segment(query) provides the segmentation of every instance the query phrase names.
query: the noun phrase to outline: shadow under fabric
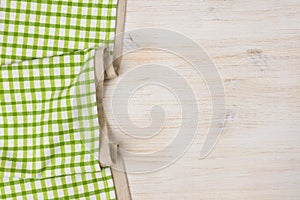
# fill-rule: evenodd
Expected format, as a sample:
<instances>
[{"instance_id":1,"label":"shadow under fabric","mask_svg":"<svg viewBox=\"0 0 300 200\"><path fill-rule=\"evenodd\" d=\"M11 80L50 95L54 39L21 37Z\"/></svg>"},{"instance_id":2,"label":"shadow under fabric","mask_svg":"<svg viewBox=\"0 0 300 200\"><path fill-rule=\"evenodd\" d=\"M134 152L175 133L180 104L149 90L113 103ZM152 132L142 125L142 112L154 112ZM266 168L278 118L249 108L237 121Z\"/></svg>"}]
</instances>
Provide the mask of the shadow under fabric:
<instances>
[{"instance_id":1,"label":"shadow under fabric","mask_svg":"<svg viewBox=\"0 0 300 200\"><path fill-rule=\"evenodd\" d=\"M123 31L126 1L122 0L55 1L19 0L1 0L0 5L0 175L0 199L131 199L126 178L126 174L110 168L115 162L120 163L120 157L117 153L117 146L109 143L104 111L102 105L103 80L117 76L117 71L120 60L115 61L111 66L112 57L109 52L122 50L122 41L114 41L115 33Z\"/></svg>"}]
</instances>

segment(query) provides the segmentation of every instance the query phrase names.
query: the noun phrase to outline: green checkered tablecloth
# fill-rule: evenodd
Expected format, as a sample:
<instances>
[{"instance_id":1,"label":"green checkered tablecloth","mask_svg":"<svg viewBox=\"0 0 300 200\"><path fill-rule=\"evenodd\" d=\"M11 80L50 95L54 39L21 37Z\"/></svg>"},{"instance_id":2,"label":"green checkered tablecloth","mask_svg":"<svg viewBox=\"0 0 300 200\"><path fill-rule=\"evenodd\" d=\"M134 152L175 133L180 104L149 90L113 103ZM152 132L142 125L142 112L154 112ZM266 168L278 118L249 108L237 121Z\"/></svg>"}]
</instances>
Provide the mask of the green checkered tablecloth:
<instances>
[{"instance_id":1,"label":"green checkered tablecloth","mask_svg":"<svg viewBox=\"0 0 300 200\"><path fill-rule=\"evenodd\" d=\"M84 49L98 46L99 44L112 45L114 39L116 16L117 0L53 0L49 1L45 0L1 0L0 11L0 64L8 64L14 62L35 58L39 58L62 54L76 50Z\"/></svg>"},{"instance_id":2,"label":"green checkered tablecloth","mask_svg":"<svg viewBox=\"0 0 300 200\"><path fill-rule=\"evenodd\" d=\"M99 45L108 46L112 51L115 31L117 0L55 0L51 1L41 0L0 0L0 163L0 199L115 199L114 183L111 174L110 168L100 168L98 156L99 150L99 131L95 84L94 63L94 56L95 50Z\"/></svg>"}]
</instances>

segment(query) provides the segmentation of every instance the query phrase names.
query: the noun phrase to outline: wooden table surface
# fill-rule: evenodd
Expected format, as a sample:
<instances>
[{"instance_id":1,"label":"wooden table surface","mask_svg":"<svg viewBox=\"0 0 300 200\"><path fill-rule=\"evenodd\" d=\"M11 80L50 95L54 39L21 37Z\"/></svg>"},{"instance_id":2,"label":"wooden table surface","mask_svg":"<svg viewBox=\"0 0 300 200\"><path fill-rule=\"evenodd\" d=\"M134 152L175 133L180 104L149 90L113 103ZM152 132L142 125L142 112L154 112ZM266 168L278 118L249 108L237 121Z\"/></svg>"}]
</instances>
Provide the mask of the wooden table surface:
<instances>
[{"instance_id":1,"label":"wooden table surface","mask_svg":"<svg viewBox=\"0 0 300 200\"><path fill-rule=\"evenodd\" d=\"M209 94L203 80L190 72L189 65L170 53L154 50L144 50L126 55L121 66L119 78L106 83L105 103L109 108L114 85L131 70L143 64L152 63L164 64L177 68L179 72L188 77L196 95L202 120L192 145L179 160L168 167L154 172L137 174L129 173L128 178L133 200L144 199L148 200L167 199L300 199L300 94L300 0L288 0L284 1L272 0L253 1L249 0L190 0L186 1L172 0L128 0L126 23L126 31L149 27L166 28L183 34L192 39L205 50L217 68L222 78L225 89L226 107L226 120L223 133L215 148L205 160L199 160L199 153L208 130L211 111ZM176 131L180 124L180 111L175 100L161 88L151 85L138 90L130 101L129 111L132 122L139 126L146 126L150 124L149 111L154 103L160 105L167 111L166 124L159 134L150 140L139 140L121 133L111 110L107 109L108 120L113 137L130 152L152 152L162 148L176 136ZM135 38L131 38L129 42L135 43Z\"/></svg>"}]
</instances>

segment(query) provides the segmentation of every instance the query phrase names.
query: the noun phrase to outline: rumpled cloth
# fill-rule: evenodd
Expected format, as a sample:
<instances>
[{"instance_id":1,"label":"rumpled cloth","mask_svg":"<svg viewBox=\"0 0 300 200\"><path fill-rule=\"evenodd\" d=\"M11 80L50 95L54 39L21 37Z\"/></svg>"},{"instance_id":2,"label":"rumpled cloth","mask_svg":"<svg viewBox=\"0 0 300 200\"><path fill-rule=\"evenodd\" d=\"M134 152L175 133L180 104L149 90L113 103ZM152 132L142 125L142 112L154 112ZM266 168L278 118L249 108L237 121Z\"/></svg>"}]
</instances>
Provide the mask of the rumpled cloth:
<instances>
[{"instance_id":1,"label":"rumpled cloth","mask_svg":"<svg viewBox=\"0 0 300 200\"><path fill-rule=\"evenodd\" d=\"M98 84L95 72L95 61L96 49L107 47L112 50L114 40L117 0L55 0L51 1L35 0L0 0L0 7L0 169L0 199L115 199L116 195L110 168L100 166L99 143L101 126L99 122L99 103L97 99L96 90Z\"/></svg>"}]
</instances>

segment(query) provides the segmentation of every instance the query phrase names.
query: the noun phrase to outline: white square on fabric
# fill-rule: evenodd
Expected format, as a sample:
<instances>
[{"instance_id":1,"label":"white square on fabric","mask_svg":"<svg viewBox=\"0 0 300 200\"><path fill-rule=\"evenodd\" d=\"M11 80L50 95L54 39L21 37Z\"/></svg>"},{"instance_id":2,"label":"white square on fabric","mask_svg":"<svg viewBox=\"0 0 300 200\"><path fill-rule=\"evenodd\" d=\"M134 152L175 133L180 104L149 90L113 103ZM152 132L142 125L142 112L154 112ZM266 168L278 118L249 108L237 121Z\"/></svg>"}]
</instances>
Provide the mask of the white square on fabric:
<instances>
[{"instance_id":1,"label":"white square on fabric","mask_svg":"<svg viewBox=\"0 0 300 200\"><path fill-rule=\"evenodd\" d=\"M43 193L39 192L37 194L38 199L44 199L44 197Z\"/></svg>"},{"instance_id":2,"label":"white square on fabric","mask_svg":"<svg viewBox=\"0 0 300 200\"><path fill-rule=\"evenodd\" d=\"M28 170L32 170L32 162L27 162L26 165L26 169Z\"/></svg>"},{"instance_id":3,"label":"white square on fabric","mask_svg":"<svg viewBox=\"0 0 300 200\"><path fill-rule=\"evenodd\" d=\"M39 70L40 69L35 69L37 68L33 69L33 73L35 76L39 76L40 75Z\"/></svg>"},{"instance_id":4,"label":"white square on fabric","mask_svg":"<svg viewBox=\"0 0 300 200\"><path fill-rule=\"evenodd\" d=\"M21 192L22 192L22 190L20 184L15 184L14 186L16 193Z\"/></svg>"},{"instance_id":5,"label":"white square on fabric","mask_svg":"<svg viewBox=\"0 0 300 200\"><path fill-rule=\"evenodd\" d=\"M18 70L12 70L12 76L15 77L19 77L19 73Z\"/></svg>"},{"instance_id":6,"label":"white square on fabric","mask_svg":"<svg viewBox=\"0 0 300 200\"><path fill-rule=\"evenodd\" d=\"M36 92L36 96L35 94L36 100L42 100L43 99L42 94L42 92ZM42 106L38 107L38 105L42 105L41 104L37 104L37 108L39 110L43 109L42 108Z\"/></svg>"},{"instance_id":7,"label":"white square on fabric","mask_svg":"<svg viewBox=\"0 0 300 200\"><path fill-rule=\"evenodd\" d=\"M42 15L41 14L39 21L41 24L45 24L46 22L46 16ZM39 27L39 32L42 34L46 33L45 32L45 27Z\"/></svg>"},{"instance_id":8,"label":"white square on fabric","mask_svg":"<svg viewBox=\"0 0 300 200\"><path fill-rule=\"evenodd\" d=\"M69 127L68 123L64 123L63 125L63 129L64 131L69 129ZM69 135L66 135L65 137L65 141L67 137L68 139L69 137ZM69 141L70 139L67 140Z\"/></svg>"},{"instance_id":9,"label":"white square on fabric","mask_svg":"<svg viewBox=\"0 0 300 200\"><path fill-rule=\"evenodd\" d=\"M12 54L12 48L10 47L6 47L6 53L8 54Z\"/></svg>"},{"instance_id":10,"label":"white square on fabric","mask_svg":"<svg viewBox=\"0 0 300 200\"><path fill-rule=\"evenodd\" d=\"M33 34L34 34L35 27L33 26L29 26L28 29L28 33Z\"/></svg>"},{"instance_id":11,"label":"white square on fabric","mask_svg":"<svg viewBox=\"0 0 300 200\"><path fill-rule=\"evenodd\" d=\"M54 194L53 191L48 191L47 194L49 199L52 198L50 199L54 198ZM51 187L49 186L47 185L47 187Z\"/></svg>"},{"instance_id":12,"label":"white square on fabric","mask_svg":"<svg viewBox=\"0 0 300 200\"><path fill-rule=\"evenodd\" d=\"M87 15L88 13L88 9L86 7L82 7L81 15L82 14L83 15Z\"/></svg>"},{"instance_id":13,"label":"white square on fabric","mask_svg":"<svg viewBox=\"0 0 300 200\"><path fill-rule=\"evenodd\" d=\"M50 23L51 24L55 24L56 22L56 18L57 20L56 16L52 16L54 15L50 16L50 21L49 19Z\"/></svg>"},{"instance_id":14,"label":"white square on fabric","mask_svg":"<svg viewBox=\"0 0 300 200\"><path fill-rule=\"evenodd\" d=\"M58 47L60 48L64 48L65 46L65 44L63 40L58 40Z\"/></svg>"},{"instance_id":15,"label":"white square on fabric","mask_svg":"<svg viewBox=\"0 0 300 200\"><path fill-rule=\"evenodd\" d=\"M33 2L31 2L30 5L30 9L36 11L37 9L37 3Z\"/></svg>"},{"instance_id":16,"label":"white square on fabric","mask_svg":"<svg viewBox=\"0 0 300 200\"><path fill-rule=\"evenodd\" d=\"M49 47L53 47L54 45L54 40L52 39L48 39L48 45ZM53 35L54 35L54 34L53 33Z\"/></svg>"},{"instance_id":17,"label":"white square on fabric","mask_svg":"<svg viewBox=\"0 0 300 200\"><path fill-rule=\"evenodd\" d=\"M47 6L48 8L47 4L40 4L41 6L41 11L47 11Z\"/></svg>"},{"instance_id":18,"label":"white square on fabric","mask_svg":"<svg viewBox=\"0 0 300 200\"><path fill-rule=\"evenodd\" d=\"M69 36L74 37L75 37L75 30L74 29L70 29L69 32Z\"/></svg>"},{"instance_id":19,"label":"white square on fabric","mask_svg":"<svg viewBox=\"0 0 300 200\"><path fill-rule=\"evenodd\" d=\"M12 12L10 12L10 17L9 15L10 19L11 21L12 19L12 21L16 19L16 13Z\"/></svg>"},{"instance_id":20,"label":"white square on fabric","mask_svg":"<svg viewBox=\"0 0 300 200\"><path fill-rule=\"evenodd\" d=\"M27 132L29 135L33 134L33 127L31 126L27 128ZM28 123L32 123L33 122L33 118L32 115L28 115L30 116L27 116ZM36 133L39 133L39 131L36 131ZM35 127L37 128L40 126Z\"/></svg>"},{"instance_id":21,"label":"white square on fabric","mask_svg":"<svg viewBox=\"0 0 300 200\"><path fill-rule=\"evenodd\" d=\"M28 104L30 103L26 104L26 107L27 111L31 112L32 110L32 104ZM27 101L30 101L31 100L31 94L26 93L25 96ZM29 96L30 98L28 98ZM28 119L30 119L29 117Z\"/></svg>"},{"instance_id":22,"label":"white square on fabric","mask_svg":"<svg viewBox=\"0 0 300 200\"><path fill-rule=\"evenodd\" d=\"M34 80L34 86L37 90L37 88L41 88L41 84L40 80ZM36 92L36 93L40 93L41 96L41 93L40 92ZM35 75L36 75L35 71L34 74ZM38 95L40 94L35 94Z\"/></svg>"},{"instance_id":23,"label":"white square on fabric","mask_svg":"<svg viewBox=\"0 0 300 200\"><path fill-rule=\"evenodd\" d=\"M53 4L51 6L51 12L55 13L56 11L57 13L57 5Z\"/></svg>"},{"instance_id":24,"label":"white square on fabric","mask_svg":"<svg viewBox=\"0 0 300 200\"><path fill-rule=\"evenodd\" d=\"M96 32L92 31L90 31L89 36L90 39L96 39Z\"/></svg>"},{"instance_id":25,"label":"white square on fabric","mask_svg":"<svg viewBox=\"0 0 300 200\"><path fill-rule=\"evenodd\" d=\"M24 13L20 13L19 16L19 20L21 21L25 21L26 19L26 15Z\"/></svg>"},{"instance_id":26,"label":"white square on fabric","mask_svg":"<svg viewBox=\"0 0 300 200\"><path fill-rule=\"evenodd\" d=\"M81 30L79 34L81 38L85 38L86 32L87 31Z\"/></svg>"},{"instance_id":27,"label":"white square on fabric","mask_svg":"<svg viewBox=\"0 0 300 200\"><path fill-rule=\"evenodd\" d=\"M28 146L32 146L33 144L33 138L28 138L27 141Z\"/></svg>"},{"instance_id":28,"label":"white square on fabric","mask_svg":"<svg viewBox=\"0 0 300 200\"><path fill-rule=\"evenodd\" d=\"M31 184L32 183L28 182L26 184L25 182L25 187L27 191L32 189Z\"/></svg>"},{"instance_id":29,"label":"white square on fabric","mask_svg":"<svg viewBox=\"0 0 300 200\"><path fill-rule=\"evenodd\" d=\"M55 36L55 28L49 28L48 32L49 30L49 35L53 36L54 34Z\"/></svg>"},{"instance_id":30,"label":"white square on fabric","mask_svg":"<svg viewBox=\"0 0 300 200\"><path fill-rule=\"evenodd\" d=\"M36 15L35 14L31 14L30 13L29 18L31 22L35 22L36 20Z\"/></svg>"},{"instance_id":31,"label":"white square on fabric","mask_svg":"<svg viewBox=\"0 0 300 200\"><path fill-rule=\"evenodd\" d=\"M96 7L92 7L92 13L91 14L95 16L99 15L98 14L98 10L100 10Z\"/></svg>"},{"instance_id":32,"label":"white square on fabric","mask_svg":"<svg viewBox=\"0 0 300 200\"><path fill-rule=\"evenodd\" d=\"M6 112L12 112L12 106L10 105L6 105ZM10 101L10 94L4 94L5 98L5 101Z\"/></svg>"},{"instance_id":33,"label":"white square on fabric","mask_svg":"<svg viewBox=\"0 0 300 200\"><path fill-rule=\"evenodd\" d=\"M59 189L57 190L58 196L59 197L61 198L64 197L64 191L62 189Z\"/></svg>"},{"instance_id":34,"label":"white square on fabric","mask_svg":"<svg viewBox=\"0 0 300 200\"><path fill-rule=\"evenodd\" d=\"M17 153L18 158L23 158L24 152L22 151L18 151L18 155ZM22 164L20 167L22 168ZM20 145L19 144L19 146L20 146Z\"/></svg>"},{"instance_id":35,"label":"white square on fabric","mask_svg":"<svg viewBox=\"0 0 300 200\"><path fill-rule=\"evenodd\" d=\"M106 194L104 193L100 193L100 199L106 199Z\"/></svg>"},{"instance_id":36,"label":"white square on fabric","mask_svg":"<svg viewBox=\"0 0 300 200\"><path fill-rule=\"evenodd\" d=\"M78 192L80 193L84 193L84 187L81 185L79 185L78 188Z\"/></svg>"},{"instance_id":37,"label":"white square on fabric","mask_svg":"<svg viewBox=\"0 0 300 200\"><path fill-rule=\"evenodd\" d=\"M16 51L17 56L22 56L23 52L23 49L19 48L17 48Z\"/></svg>"},{"instance_id":38,"label":"white square on fabric","mask_svg":"<svg viewBox=\"0 0 300 200\"><path fill-rule=\"evenodd\" d=\"M44 68L43 69L43 75L46 76L50 76L50 69L46 67Z\"/></svg>"},{"instance_id":39,"label":"white square on fabric","mask_svg":"<svg viewBox=\"0 0 300 200\"><path fill-rule=\"evenodd\" d=\"M6 70L2 70L2 78L8 78L8 71Z\"/></svg>"},{"instance_id":40,"label":"white square on fabric","mask_svg":"<svg viewBox=\"0 0 300 200\"><path fill-rule=\"evenodd\" d=\"M49 80L44 80L44 83L45 87L50 87L51 85L51 81ZM47 94L47 96L48 96L48 95Z\"/></svg>"},{"instance_id":41,"label":"white square on fabric","mask_svg":"<svg viewBox=\"0 0 300 200\"><path fill-rule=\"evenodd\" d=\"M62 25L66 25L66 20L67 22L66 17L62 16L61 18L60 16L60 24ZM60 36L62 36L66 34L61 35L60 33ZM61 29L64 30L66 29ZM64 10L63 9L63 11L64 11Z\"/></svg>"},{"instance_id":42,"label":"white square on fabric","mask_svg":"<svg viewBox=\"0 0 300 200\"><path fill-rule=\"evenodd\" d=\"M34 41L34 38L31 37L27 39L29 40L27 41L29 45L33 45ZM33 31L33 33L34 33L34 32ZM28 49L27 48L27 50L28 50Z\"/></svg>"},{"instance_id":43,"label":"white square on fabric","mask_svg":"<svg viewBox=\"0 0 300 200\"><path fill-rule=\"evenodd\" d=\"M116 198L115 193L114 191L111 191L110 190L109 195L111 199L115 199Z\"/></svg>"},{"instance_id":44,"label":"white square on fabric","mask_svg":"<svg viewBox=\"0 0 300 200\"><path fill-rule=\"evenodd\" d=\"M17 6L15 1L11 1L10 4L11 9L12 8L16 8Z\"/></svg>"},{"instance_id":45,"label":"white square on fabric","mask_svg":"<svg viewBox=\"0 0 300 200\"><path fill-rule=\"evenodd\" d=\"M79 49L83 49L84 48L84 44L86 43L82 42L78 42L78 47Z\"/></svg>"},{"instance_id":46,"label":"white square on fabric","mask_svg":"<svg viewBox=\"0 0 300 200\"><path fill-rule=\"evenodd\" d=\"M72 9L71 9L73 14L77 14L78 8L77 6L73 6Z\"/></svg>"},{"instance_id":47,"label":"white square on fabric","mask_svg":"<svg viewBox=\"0 0 300 200\"><path fill-rule=\"evenodd\" d=\"M16 104L16 108L18 112L23 112L23 106L20 104ZM19 95L21 96L20 93Z\"/></svg>"},{"instance_id":48,"label":"white square on fabric","mask_svg":"<svg viewBox=\"0 0 300 200\"><path fill-rule=\"evenodd\" d=\"M4 89L9 89L10 87L8 82L3 82L3 85ZM6 98L5 97L5 99L6 99Z\"/></svg>"},{"instance_id":49,"label":"white square on fabric","mask_svg":"<svg viewBox=\"0 0 300 200\"><path fill-rule=\"evenodd\" d=\"M52 183L50 179L46 179L45 182L45 183L47 187L51 187L52 185Z\"/></svg>"},{"instance_id":50,"label":"white square on fabric","mask_svg":"<svg viewBox=\"0 0 300 200\"><path fill-rule=\"evenodd\" d=\"M22 115L18 115L20 116L17 116L18 123L23 123L24 120ZM22 131L17 131L20 133L22 133ZM22 129L23 129L23 128L22 127ZM19 130L19 129L18 128L18 130Z\"/></svg>"},{"instance_id":51,"label":"white square on fabric","mask_svg":"<svg viewBox=\"0 0 300 200\"><path fill-rule=\"evenodd\" d=\"M48 137L44 137L44 144L46 144L46 145L50 143L49 138Z\"/></svg>"},{"instance_id":52,"label":"white square on fabric","mask_svg":"<svg viewBox=\"0 0 300 200\"><path fill-rule=\"evenodd\" d=\"M26 102L27 101L31 101L32 99L31 94L29 93L25 93ZM28 108L27 109L28 111ZM31 110L32 112L32 109Z\"/></svg>"},{"instance_id":53,"label":"white square on fabric","mask_svg":"<svg viewBox=\"0 0 300 200\"><path fill-rule=\"evenodd\" d=\"M74 41L69 41L68 44L68 48L74 48L75 44ZM70 34L70 36L75 36L75 34Z\"/></svg>"},{"instance_id":54,"label":"white square on fabric","mask_svg":"<svg viewBox=\"0 0 300 200\"><path fill-rule=\"evenodd\" d=\"M46 132L48 131L48 124L44 124L46 125L43 125L43 131ZM44 138L44 142L45 144L45 139L47 138Z\"/></svg>"},{"instance_id":55,"label":"white square on fabric","mask_svg":"<svg viewBox=\"0 0 300 200\"><path fill-rule=\"evenodd\" d=\"M57 175L61 175L62 174L62 170L60 168L56 168L58 169L55 169L55 174ZM56 163L61 163L57 161L57 160L56 158ZM55 183L59 185L61 185L61 181L60 184L58 184L58 182ZM58 180L62 181L60 179Z\"/></svg>"},{"instance_id":56,"label":"white square on fabric","mask_svg":"<svg viewBox=\"0 0 300 200\"><path fill-rule=\"evenodd\" d=\"M25 26L23 25L19 25L17 26L18 28L18 32L24 32L25 28Z\"/></svg>"},{"instance_id":57,"label":"white square on fabric","mask_svg":"<svg viewBox=\"0 0 300 200\"><path fill-rule=\"evenodd\" d=\"M59 143L60 141L59 136L55 136L53 137L54 143Z\"/></svg>"},{"instance_id":58,"label":"white square on fabric","mask_svg":"<svg viewBox=\"0 0 300 200\"><path fill-rule=\"evenodd\" d=\"M66 111L62 111L64 112L61 112L62 119L67 119L68 117L68 112ZM63 125L65 125L64 123ZM66 125L68 125L67 123Z\"/></svg>"},{"instance_id":59,"label":"white square on fabric","mask_svg":"<svg viewBox=\"0 0 300 200\"><path fill-rule=\"evenodd\" d=\"M58 104L58 101L56 100L52 102L52 108L57 108ZM55 96L57 96L56 94Z\"/></svg>"},{"instance_id":60,"label":"white square on fabric","mask_svg":"<svg viewBox=\"0 0 300 200\"><path fill-rule=\"evenodd\" d=\"M38 46L43 46L44 44L44 42L45 40L41 38L39 38L38 41ZM37 54L41 55L42 57L42 50L37 50ZM40 32L41 36L42 35L45 34Z\"/></svg>"},{"instance_id":61,"label":"white square on fabric","mask_svg":"<svg viewBox=\"0 0 300 200\"><path fill-rule=\"evenodd\" d=\"M86 27L86 21L87 23L86 19L82 19L80 20L80 24L82 27Z\"/></svg>"},{"instance_id":62,"label":"white square on fabric","mask_svg":"<svg viewBox=\"0 0 300 200\"><path fill-rule=\"evenodd\" d=\"M70 25L75 26L76 26L77 20L76 18L72 18L70 21Z\"/></svg>"},{"instance_id":63,"label":"white square on fabric","mask_svg":"<svg viewBox=\"0 0 300 200\"><path fill-rule=\"evenodd\" d=\"M62 185L62 181L60 177L56 178L55 177L55 181L57 186L61 186Z\"/></svg>"},{"instance_id":64,"label":"white square on fabric","mask_svg":"<svg viewBox=\"0 0 300 200\"><path fill-rule=\"evenodd\" d=\"M71 184L72 182L72 178L69 176L65 176L65 180L66 184Z\"/></svg>"},{"instance_id":65,"label":"white square on fabric","mask_svg":"<svg viewBox=\"0 0 300 200\"><path fill-rule=\"evenodd\" d=\"M100 27L102 28L106 28L107 22L106 20L100 20Z\"/></svg>"},{"instance_id":66,"label":"white square on fabric","mask_svg":"<svg viewBox=\"0 0 300 200\"><path fill-rule=\"evenodd\" d=\"M54 69L54 74L55 76L59 76L60 74L60 68L54 68L53 71ZM55 61L54 60L54 62L55 62Z\"/></svg>"},{"instance_id":67,"label":"white square on fabric","mask_svg":"<svg viewBox=\"0 0 300 200\"><path fill-rule=\"evenodd\" d=\"M27 150L27 154L28 158L33 158L33 150ZM28 140L29 140L29 139L28 138ZM29 143L28 144L29 146ZM31 145L30 144L30 146L31 146Z\"/></svg>"},{"instance_id":68,"label":"white square on fabric","mask_svg":"<svg viewBox=\"0 0 300 200\"><path fill-rule=\"evenodd\" d=\"M7 143L10 147L13 147L14 145L14 140L10 139L9 140L8 138ZM9 134L13 133L14 130L12 128L8 128L8 133L11 133ZM12 161L7 161L5 164L5 165L10 163ZM10 130L11 129L13 130Z\"/></svg>"},{"instance_id":69,"label":"white square on fabric","mask_svg":"<svg viewBox=\"0 0 300 200\"><path fill-rule=\"evenodd\" d=\"M100 39L103 39L104 40L106 36L107 35L103 32L100 32Z\"/></svg>"},{"instance_id":70,"label":"white square on fabric","mask_svg":"<svg viewBox=\"0 0 300 200\"><path fill-rule=\"evenodd\" d=\"M39 57L41 57L43 55L43 51L41 50L37 50L36 52L36 56ZM39 39L39 41L40 41L40 40Z\"/></svg>"},{"instance_id":71,"label":"white square on fabric","mask_svg":"<svg viewBox=\"0 0 300 200\"><path fill-rule=\"evenodd\" d=\"M68 195L71 195L69 196L74 195L74 189L72 188L68 188Z\"/></svg>"},{"instance_id":72,"label":"white square on fabric","mask_svg":"<svg viewBox=\"0 0 300 200\"><path fill-rule=\"evenodd\" d=\"M15 99L17 102L22 101L22 97L20 93L15 93ZM19 109L18 112L21 112Z\"/></svg>"},{"instance_id":73,"label":"white square on fabric","mask_svg":"<svg viewBox=\"0 0 300 200\"><path fill-rule=\"evenodd\" d=\"M18 44L23 44L23 37L18 37L17 40ZM22 49L21 50L22 52Z\"/></svg>"},{"instance_id":74,"label":"white square on fabric","mask_svg":"<svg viewBox=\"0 0 300 200\"><path fill-rule=\"evenodd\" d=\"M95 191L94 184L88 184L88 189L90 192Z\"/></svg>"},{"instance_id":75,"label":"white square on fabric","mask_svg":"<svg viewBox=\"0 0 300 200\"><path fill-rule=\"evenodd\" d=\"M107 16L108 10L107 8L103 8L102 10L102 14L103 16Z\"/></svg>"},{"instance_id":76,"label":"white square on fabric","mask_svg":"<svg viewBox=\"0 0 300 200\"><path fill-rule=\"evenodd\" d=\"M10 186L4 186L5 192L7 194L11 194L11 190Z\"/></svg>"},{"instance_id":77,"label":"white square on fabric","mask_svg":"<svg viewBox=\"0 0 300 200\"><path fill-rule=\"evenodd\" d=\"M117 11L116 12L116 8L112 8L111 10L111 14L114 16L115 16Z\"/></svg>"},{"instance_id":78,"label":"white square on fabric","mask_svg":"<svg viewBox=\"0 0 300 200\"><path fill-rule=\"evenodd\" d=\"M14 120L13 122L14 118L13 116L7 116L8 124L14 124Z\"/></svg>"},{"instance_id":79,"label":"white square on fabric","mask_svg":"<svg viewBox=\"0 0 300 200\"><path fill-rule=\"evenodd\" d=\"M69 7L65 5L61 5L61 9L63 12L67 12L68 8Z\"/></svg>"},{"instance_id":80,"label":"white square on fabric","mask_svg":"<svg viewBox=\"0 0 300 200\"><path fill-rule=\"evenodd\" d=\"M41 161L36 161L35 165L36 163L36 168L39 169L41 168Z\"/></svg>"},{"instance_id":81,"label":"white square on fabric","mask_svg":"<svg viewBox=\"0 0 300 200\"><path fill-rule=\"evenodd\" d=\"M90 19L91 27L96 27L97 25L97 20L93 19L91 21Z\"/></svg>"},{"instance_id":82,"label":"white square on fabric","mask_svg":"<svg viewBox=\"0 0 300 200\"><path fill-rule=\"evenodd\" d=\"M27 6L27 2L23 1L21 3L21 8L26 8Z\"/></svg>"}]
</instances>

